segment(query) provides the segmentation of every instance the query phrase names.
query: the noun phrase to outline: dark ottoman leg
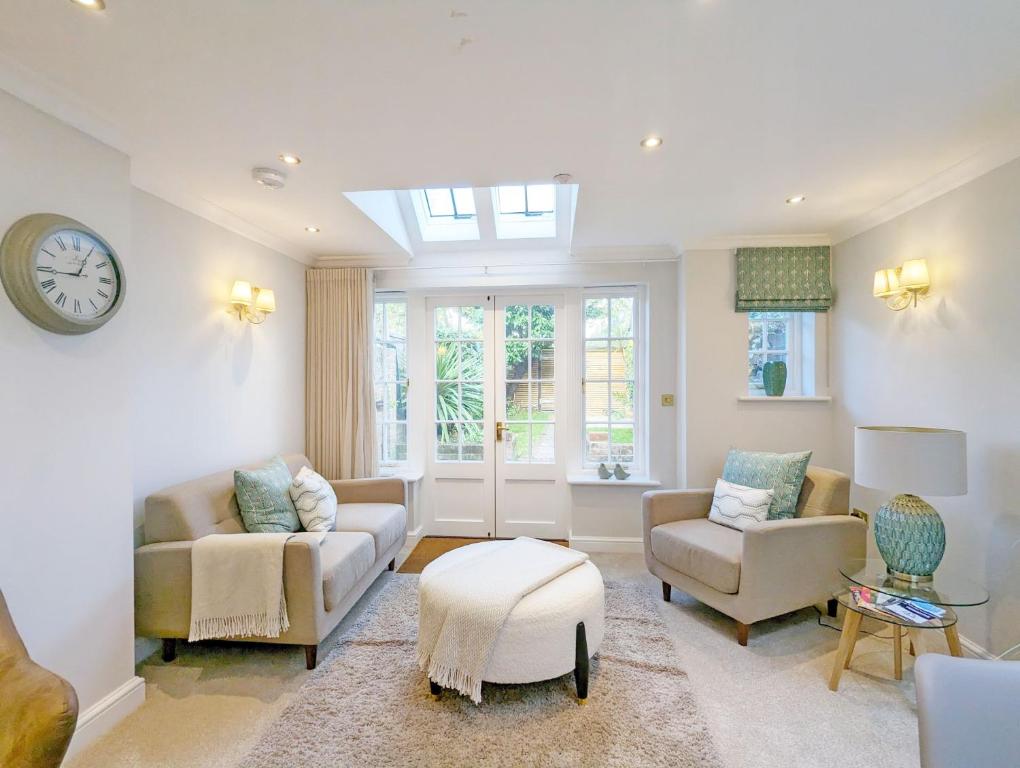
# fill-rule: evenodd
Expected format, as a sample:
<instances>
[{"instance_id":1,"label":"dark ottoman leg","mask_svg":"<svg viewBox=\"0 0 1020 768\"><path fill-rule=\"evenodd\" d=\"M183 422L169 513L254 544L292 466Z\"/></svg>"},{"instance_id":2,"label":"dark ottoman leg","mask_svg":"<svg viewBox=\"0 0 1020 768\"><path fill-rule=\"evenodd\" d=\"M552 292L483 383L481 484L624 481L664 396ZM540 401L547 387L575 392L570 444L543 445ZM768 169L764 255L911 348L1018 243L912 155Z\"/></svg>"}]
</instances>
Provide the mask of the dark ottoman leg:
<instances>
[{"instance_id":1,"label":"dark ottoman leg","mask_svg":"<svg viewBox=\"0 0 1020 768\"><path fill-rule=\"evenodd\" d=\"M438 698L442 692L442 687L438 684L430 679L429 682L430 688L430 692L432 696Z\"/></svg>"},{"instance_id":2,"label":"dark ottoman leg","mask_svg":"<svg viewBox=\"0 0 1020 768\"><path fill-rule=\"evenodd\" d=\"M574 674L579 704L585 704L588 696L589 674L589 658L585 627L583 622L578 622L576 629L575 666Z\"/></svg>"}]
</instances>

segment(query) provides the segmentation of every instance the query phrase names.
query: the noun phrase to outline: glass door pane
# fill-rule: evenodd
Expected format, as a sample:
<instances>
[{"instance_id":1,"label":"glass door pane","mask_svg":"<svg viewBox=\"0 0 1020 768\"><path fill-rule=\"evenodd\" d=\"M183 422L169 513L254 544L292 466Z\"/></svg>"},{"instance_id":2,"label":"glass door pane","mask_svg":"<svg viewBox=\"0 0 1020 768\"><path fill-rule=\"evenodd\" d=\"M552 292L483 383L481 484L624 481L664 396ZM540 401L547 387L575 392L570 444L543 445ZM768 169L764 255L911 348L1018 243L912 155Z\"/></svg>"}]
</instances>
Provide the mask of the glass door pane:
<instances>
[{"instance_id":1,"label":"glass door pane","mask_svg":"<svg viewBox=\"0 0 1020 768\"><path fill-rule=\"evenodd\" d=\"M506 445L503 454L505 463L551 464L555 462L554 430L556 409L555 354L555 307L549 304L514 303L505 307L503 358L500 368L505 387L504 440Z\"/></svg>"},{"instance_id":2,"label":"glass door pane","mask_svg":"<svg viewBox=\"0 0 1020 768\"><path fill-rule=\"evenodd\" d=\"M434 407L435 431L434 445L435 459L440 462L466 462L479 463L485 461L484 430L485 398L484 393L484 307L480 305L440 306L434 308L434 371L436 396Z\"/></svg>"}]
</instances>

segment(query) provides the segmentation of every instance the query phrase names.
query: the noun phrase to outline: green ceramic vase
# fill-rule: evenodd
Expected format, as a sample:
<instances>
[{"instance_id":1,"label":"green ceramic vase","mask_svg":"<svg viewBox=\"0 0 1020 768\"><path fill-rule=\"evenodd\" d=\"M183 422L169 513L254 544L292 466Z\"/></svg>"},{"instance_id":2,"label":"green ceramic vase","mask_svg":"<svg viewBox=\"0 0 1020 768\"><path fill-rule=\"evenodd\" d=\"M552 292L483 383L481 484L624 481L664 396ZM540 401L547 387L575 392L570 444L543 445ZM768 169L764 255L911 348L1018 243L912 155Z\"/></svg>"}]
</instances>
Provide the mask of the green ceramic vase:
<instances>
[{"instance_id":1,"label":"green ceramic vase","mask_svg":"<svg viewBox=\"0 0 1020 768\"><path fill-rule=\"evenodd\" d=\"M941 561L945 550L945 531L943 522L935 509L921 498L908 494L901 494L894 497L876 513L874 530L877 547L892 574L902 578L921 581L929 580Z\"/></svg>"},{"instance_id":2,"label":"green ceramic vase","mask_svg":"<svg viewBox=\"0 0 1020 768\"><path fill-rule=\"evenodd\" d=\"M771 361L764 364L762 373L764 389L767 396L782 396L785 391L785 387L787 382L787 366L785 362L779 361Z\"/></svg>"}]
</instances>

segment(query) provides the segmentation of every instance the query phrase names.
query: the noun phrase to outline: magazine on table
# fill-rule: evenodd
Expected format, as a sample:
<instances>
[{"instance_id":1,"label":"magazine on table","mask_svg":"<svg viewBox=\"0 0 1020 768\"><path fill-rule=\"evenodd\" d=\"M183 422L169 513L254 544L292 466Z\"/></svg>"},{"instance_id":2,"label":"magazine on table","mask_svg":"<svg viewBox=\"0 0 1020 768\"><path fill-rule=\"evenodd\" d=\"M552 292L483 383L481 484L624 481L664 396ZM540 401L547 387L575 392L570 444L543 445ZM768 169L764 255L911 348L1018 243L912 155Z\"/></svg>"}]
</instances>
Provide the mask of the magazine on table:
<instances>
[{"instance_id":1,"label":"magazine on table","mask_svg":"<svg viewBox=\"0 0 1020 768\"><path fill-rule=\"evenodd\" d=\"M850 592L858 606L876 613L888 615L899 620L921 625L936 622L945 614L945 609L920 599L899 597L880 592L864 587L851 587Z\"/></svg>"}]
</instances>

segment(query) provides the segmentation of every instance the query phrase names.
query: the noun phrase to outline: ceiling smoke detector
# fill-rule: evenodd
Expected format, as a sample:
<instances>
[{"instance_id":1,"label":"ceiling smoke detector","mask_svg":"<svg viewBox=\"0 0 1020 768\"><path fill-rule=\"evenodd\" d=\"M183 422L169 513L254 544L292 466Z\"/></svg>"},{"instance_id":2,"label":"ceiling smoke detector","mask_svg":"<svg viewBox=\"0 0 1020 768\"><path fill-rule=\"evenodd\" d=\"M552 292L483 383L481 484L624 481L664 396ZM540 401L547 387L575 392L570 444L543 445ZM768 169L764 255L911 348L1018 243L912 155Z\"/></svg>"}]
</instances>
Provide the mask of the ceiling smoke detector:
<instances>
[{"instance_id":1,"label":"ceiling smoke detector","mask_svg":"<svg viewBox=\"0 0 1020 768\"><path fill-rule=\"evenodd\" d=\"M269 189L280 189L284 187L286 180L286 174L280 171L274 169L261 167L257 167L252 169L252 177L255 182Z\"/></svg>"},{"instance_id":2,"label":"ceiling smoke detector","mask_svg":"<svg viewBox=\"0 0 1020 768\"><path fill-rule=\"evenodd\" d=\"M559 173L553 176L554 181L559 184L567 184L571 183L573 178L571 173Z\"/></svg>"}]
</instances>

